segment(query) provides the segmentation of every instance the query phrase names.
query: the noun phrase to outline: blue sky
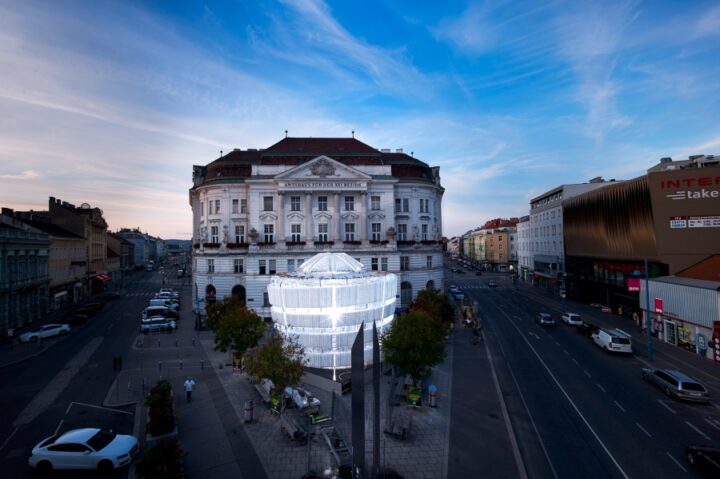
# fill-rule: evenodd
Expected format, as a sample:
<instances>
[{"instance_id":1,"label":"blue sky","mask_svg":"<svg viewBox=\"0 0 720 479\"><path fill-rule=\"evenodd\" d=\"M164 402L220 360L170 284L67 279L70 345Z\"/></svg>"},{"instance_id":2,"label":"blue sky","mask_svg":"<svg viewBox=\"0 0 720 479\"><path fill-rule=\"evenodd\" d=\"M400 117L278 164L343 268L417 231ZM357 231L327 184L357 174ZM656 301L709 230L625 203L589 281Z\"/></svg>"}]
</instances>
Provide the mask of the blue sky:
<instances>
[{"instance_id":1,"label":"blue sky","mask_svg":"<svg viewBox=\"0 0 720 479\"><path fill-rule=\"evenodd\" d=\"M720 153L720 6L716 1L420 2L327 2L308 0L200 2L12 1L0 2L0 205L17 209L46 208L48 196L102 207L112 228L136 226L161 237L190 238L191 220L188 197L193 164L207 164L223 150L268 147L283 137L286 128L291 136L349 136L354 129L358 138L377 148L403 148L432 165L439 165L444 186L444 234L457 235L494 217L527 215L528 199L561 183L583 182L593 177L630 178L643 173L661 157Z\"/></svg>"}]
</instances>

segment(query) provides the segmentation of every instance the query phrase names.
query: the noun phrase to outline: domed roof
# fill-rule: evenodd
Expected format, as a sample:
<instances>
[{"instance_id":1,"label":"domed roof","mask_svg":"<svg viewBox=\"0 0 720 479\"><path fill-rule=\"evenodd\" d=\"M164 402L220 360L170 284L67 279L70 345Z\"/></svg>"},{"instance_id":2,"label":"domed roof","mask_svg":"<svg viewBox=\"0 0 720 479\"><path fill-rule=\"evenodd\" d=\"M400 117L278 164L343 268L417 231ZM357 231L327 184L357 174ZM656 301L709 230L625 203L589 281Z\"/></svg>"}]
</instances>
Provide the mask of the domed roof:
<instances>
[{"instance_id":1,"label":"domed roof","mask_svg":"<svg viewBox=\"0 0 720 479\"><path fill-rule=\"evenodd\" d=\"M363 271L363 265L352 257L345 253L319 253L312 257L297 268L298 271L307 275L327 273L333 274L338 273L358 273Z\"/></svg>"}]
</instances>

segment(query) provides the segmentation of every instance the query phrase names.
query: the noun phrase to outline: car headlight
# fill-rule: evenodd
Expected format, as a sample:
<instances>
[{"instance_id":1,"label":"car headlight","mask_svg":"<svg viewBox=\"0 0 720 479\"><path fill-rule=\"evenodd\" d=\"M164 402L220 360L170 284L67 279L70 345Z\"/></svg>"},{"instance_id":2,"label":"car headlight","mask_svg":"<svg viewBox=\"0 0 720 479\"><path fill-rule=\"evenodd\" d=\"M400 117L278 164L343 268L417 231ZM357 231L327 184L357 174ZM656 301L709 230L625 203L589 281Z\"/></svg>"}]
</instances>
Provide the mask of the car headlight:
<instances>
[{"instance_id":1,"label":"car headlight","mask_svg":"<svg viewBox=\"0 0 720 479\"><path fill-rule=\"evenodd\" d=\"M129 458L129 454L124 454L116 457L117 460L122 460L128 458Z\"/></svg>"}]
</instances>

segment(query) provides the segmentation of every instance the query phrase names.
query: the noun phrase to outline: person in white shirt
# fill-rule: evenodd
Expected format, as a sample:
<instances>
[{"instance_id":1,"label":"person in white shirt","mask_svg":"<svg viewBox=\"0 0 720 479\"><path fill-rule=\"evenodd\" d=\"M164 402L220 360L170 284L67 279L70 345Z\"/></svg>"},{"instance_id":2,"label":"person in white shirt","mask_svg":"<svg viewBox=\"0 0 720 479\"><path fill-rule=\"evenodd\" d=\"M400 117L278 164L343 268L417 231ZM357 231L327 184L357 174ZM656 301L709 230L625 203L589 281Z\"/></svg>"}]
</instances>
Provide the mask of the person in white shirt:
<instances>
[{"instance_id":1,"label":"person in white shirt","mask_svg":"<svg viewBox=\"0 0 720 479\"><path fill-rule=\"evenodd\" d=\"M192 401L191 400L192 392L194 388L195 384L195 381L190 377L188 377L186 381L184 383L184 389L186 393L187 401L188 402Z\"/></svg>"}]
</instances>

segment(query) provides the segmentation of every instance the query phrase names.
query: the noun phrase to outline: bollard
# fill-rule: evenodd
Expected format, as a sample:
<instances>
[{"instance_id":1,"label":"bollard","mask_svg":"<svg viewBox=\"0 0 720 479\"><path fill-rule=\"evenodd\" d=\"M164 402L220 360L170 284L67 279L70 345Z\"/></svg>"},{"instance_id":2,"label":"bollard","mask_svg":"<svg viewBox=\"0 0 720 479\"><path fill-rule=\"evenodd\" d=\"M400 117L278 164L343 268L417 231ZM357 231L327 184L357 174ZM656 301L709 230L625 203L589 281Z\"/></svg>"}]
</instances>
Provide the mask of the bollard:
<instances>
[{"instance_id":1,"label":"bollard","mask_svg":"<svg viewBox=\"0 0 720 479\"><path fill-rule=\"evenodd\" d=\"M247 423L251 423L253 420L253 402L254 401L250 400L245 402L244 407L244 422Z\"/></svg>"},{"instance_id":2,"label":"bollard","mask_svg":"<svg viewBox=\"0 0 720 479\"><path fill-rule=\"evenodd\" d=\"M429 401L429 406L434 408L437 407L437 387L433 384L432 384L428 387Z\"/></svg>"}]
</instances>

